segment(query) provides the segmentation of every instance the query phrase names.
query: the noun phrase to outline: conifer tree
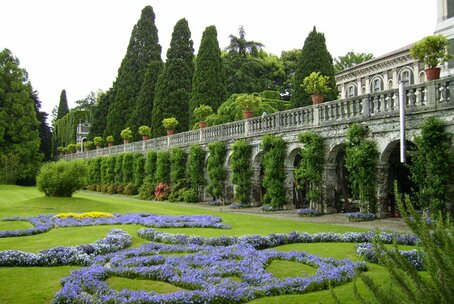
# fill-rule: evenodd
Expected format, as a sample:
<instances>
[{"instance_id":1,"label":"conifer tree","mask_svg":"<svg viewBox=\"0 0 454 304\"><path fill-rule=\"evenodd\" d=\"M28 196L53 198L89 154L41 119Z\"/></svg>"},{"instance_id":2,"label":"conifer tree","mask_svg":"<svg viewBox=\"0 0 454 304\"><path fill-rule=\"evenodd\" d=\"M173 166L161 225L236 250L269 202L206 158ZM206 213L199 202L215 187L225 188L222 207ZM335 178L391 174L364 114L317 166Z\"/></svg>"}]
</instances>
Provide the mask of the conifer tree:
<instances>
[{"instance_id":1,"label":"conifer tree","mask_svg":"<svg viewBox=\"0 0 454 304\"><path fill-rule=\"evenodd\" d=\"M27 72L19 66L19 60L13 56L10 50L6 49L0 52L0 165L0 183L29 183L33 181L39 167L42 156L39 152L40 145L39 130L39 123L35 109L35 104L31 95L32 89L27 77Z\"/></svg>"},{"instance_id":2,"label":"conifer tree","mask_svg":"<svg viewBox=\"0 0 454 304\"><path fill-rule=\"evenodd\" d=\"M117 78L113 86L114 95L109 108L106 125L107 132L115 138L120 140L120 133L124 128L129 127L128 123L136 107L136 101L139 95L142 84L144 80L147 69L150 62L161 59L161 47L158 43L158 39L157 30L155 24L155 15L151 6L146 6L142 11L140 19L134 27L131 36L126 54L119 69Z\"/></svg>"},{"instance_id":3,"label":"conifer tree","mask_svg":"<svg viewBox=\"0 0 454 304\"><path fill-rule=\"evenodd\" d=\"M195 69L193 81L192 98L191 96L189 112L191 115L191 125L196 122L192 116L193 110L202 104L206 105L210 105L214 112L226 98L227 93L226 88L226 82L219 44L217 38L216 26L210 26L205 29L203 34L200 46L195 62Z\"/></svg>"},{"instance_id":4,"label":"conifer tree","mask_svg":"<svg viewBox=\"0 0 454 304\"><path fill-rule=\"evenodd\" d=\"M107 134L106 130L107 122L107 117L110 105L113 98L113 89L110 90L103 94L99 96L96 104L93 108L92 113L92 124L90 128L90 138L92 139L97 136L106 137L112 134Z\"/></svg>"},{"instance_id":5,"label":"conifer tree","mask_svg":"<svg viewBox=\"0 0 454 304\"><path fill-rule=\"evenodd\" d=\"M332 56L327 50L325 37L323 33L317 32L315 26L314 27L307 37L304 44L295 74L295 80L293 84L293 92L291 102L293 108L311 104L310 96L304 90L301 86L305 77L309 76L313 72L320 72L322 75L330 77L329 86L331 90L326 96L325 100L334 100L337 98L338 92L335 81L334 73L333 60Z\"/></svg>"},{"instance_id":6,"label":"conifer tree","mask_svg":"<svg viewBox=\"0 0 454 304\"><path fill-rule=\"evenodd\" d=\"M40 144L40 151L44 156L45 160L48 161L51 159L52 143L52 131L50 127L47 122L48 113L41 111L41 100L39 99L38 92L31 90L31 96L34 102L35 110L38 120L40 124L39 129L39 135L41 143Z\"/></svg>"},{"instance_id":7,"label":"conifer tree","mask_svg":"<svg viewBox=\"0 0 454 304\"><path fill-rule=\"evenodd\" d=\"M63 89L60 96L59 106L58 107L57 120L62 118L63 117L68 113L69 113L69 109L67 99L66 91Z\"/></svg>"},{"instance_id":8,"label":"conifer tree","mask_svg":"<svg viewBox=\"0 0 454 304\"><path fill-rule=\"evenodd\" d=\"M189 126L189 103L191 96L192 84L192 80L194 72L194 66L193 62L194 56L193 43L187 20L182 18L175 25L171 40L170 47L167 52L167 60L163 71L158 80L153 108L152 119L152 136L155 137L164 135L165 131L162 125L162 119L170 117L175 117L179 123L175 131L179 132L188 130Z\"/></svg>"}]
</instances>

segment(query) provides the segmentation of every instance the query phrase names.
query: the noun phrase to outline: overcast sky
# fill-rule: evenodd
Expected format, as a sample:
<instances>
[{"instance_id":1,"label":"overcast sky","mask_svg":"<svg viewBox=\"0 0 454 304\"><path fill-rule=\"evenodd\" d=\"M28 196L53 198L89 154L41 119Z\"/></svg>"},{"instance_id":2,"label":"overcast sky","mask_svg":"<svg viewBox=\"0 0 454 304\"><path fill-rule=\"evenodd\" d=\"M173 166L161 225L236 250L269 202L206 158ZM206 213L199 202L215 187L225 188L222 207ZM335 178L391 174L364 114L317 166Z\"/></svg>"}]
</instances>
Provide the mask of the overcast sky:
<instances>
[{"instance_id":1,"label":"overcast sky","mask_svg":"<svg viewBox=\"0 0 454 304\"><path fill-rule=\"evenodd\" d=\"M373 53L377 57L414 42L434 32L436 24L436 0L430 0L274 0L230 0L226 1L206 0L36 0L2 0L0 7L0 51L7 47L20 61L21 67L26 69L34 89L38 91L43 105L42 109L50 114L53 107L58 104L61 90L66 89L70 109L75 101L84 98L91 91L108 90L117 76L118 69L126 51L132 29L139 19L142 9L147 5L151 5L155 13L163 60L165 60L174 25L181 17L188 20L196 53L204 30L210 24L216 26L221 49L228 45L230 33L238 36L239 25L245 26L246 39L264 43L266 52L278 55L284 50L302 48L305 39L315 24L318 31L325 34L328 49L333 57L344 55L349 51Z\"/></svg>"}]
</instances>

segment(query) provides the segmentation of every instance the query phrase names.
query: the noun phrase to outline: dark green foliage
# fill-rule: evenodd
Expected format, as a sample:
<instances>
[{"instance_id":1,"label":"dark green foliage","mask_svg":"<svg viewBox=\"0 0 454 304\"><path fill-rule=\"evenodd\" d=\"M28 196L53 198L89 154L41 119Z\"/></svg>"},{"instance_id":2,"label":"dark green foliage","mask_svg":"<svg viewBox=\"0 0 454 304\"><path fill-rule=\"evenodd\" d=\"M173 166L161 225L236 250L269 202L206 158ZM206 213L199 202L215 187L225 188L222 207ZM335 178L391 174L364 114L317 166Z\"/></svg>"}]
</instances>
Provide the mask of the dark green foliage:
<instances>
[{"instance_id":1,"label":"dark green foliage","mask_svg":"<svg viewBox=\"0 0 454 304\"><path fill-rule=\"evenodd\" d=\"M241 57L247 57L248 54L254 57L257 57L260 49L264 46L262 43L253 41L247 41L245 38L246 33L244 27L240 26L238 30L239 34L239 38L233 35L229 35L230 40L230 44L226 49L231 53L237 53Z\"/></svg>"},{"instance_id":2,"label":"dark green foliage","mask_svg":"<svg viewBox=\"0 0 454 304\"><path fill-rule=\"evenodd\" d=\"M356 53L352 50L353 51L349 51L346 55L342 56L340 56L334 59L334 67L335 73L337 73L355 66L356 65L364 62L369 60L373 58L373 54L371 53Z\"/></svg>"},{"instance_id":3,"label":"dark green foliage","mask_svg":"<svg viewBox=\"0 0 454 304\"><path fill-rule=\"evenodd\" d=\"M324 76L328 76L330 79L329 86L331 90L326 96L325 100L334 100L338 97L338 92L335 81L334 74L333 60L331 55L326 48L326 43L324 34L316 31L315 26L313 31L309 33L305 41L295 74L293 85L293 91L291 99L293 109L294 108L304 106L311 104L310 96L305 91L301 85L305 77L309 76L313 72L319 72Z\"/></svg>"},{"instance_id":4,"label":"dark green foliage","mask_svg":"<svg viewBox=\"0 0 454 304\"><path fill-rule=\"evenodd\" d=\"M377 167L379 153L376 146L376 143L366 138L367 132L364 127L354 122L349 128L347 132L347 144L345 156L345 166L349 173L348 179L352 190L352 197L359 200L362 211L374 213L375 211L375 202L376 198L375 194L376 174L376 165Z\"/></svg>"},{"instance_id":5,"label":"dark green foliage","mask_svg":"<svg viewBox=\"0 0 454 304\"><path fill-rule=\"evenodd\" d=\"M211 142L208 146L209 152L207 167L208 172L208 176L210 180L207 190L214 198L222 198L224 194L226 175L226 171L224 166L226 158L227 153L227 149L225 143L220 141Z\"/></svg>"},{"instance_id":6,"label":"dark green foliage","mask_svg":"<svg viewBox=\"0 0 454 304\"><path fill-rule=\"evenodd\" d=\"M91 184L101 184L102 182L102 170L101 172L102 161L103 157L99 156L92 159L90 166L90 176L89 180L93 183Z\"/></svg>"},{"instance_id":7,"label":"dark green foliage","mask_svg":"<svg viewBox=\"0 0 454 304\"><path fill-rule=\"evenodd\" d=\"M233 150L231 158L232 181L235 186L235 198L239 200L239 202L246 205L250 204L251 200L251 186L252 170L251 166L252 148L245 140L238 140L233 144L232 149Z\"/></svg>"},{"instance_id":8,"label":"dark green foliage","mask_svg":"<svg viewBox=\"0 0 454 304\"><path fill-rule=\"evenodd\" d=\"M99 96L97 104L93 107L92 112L92 121L89 138L92 139L97 136L104 137L110 134L106 134L107 118L108 113L110 105L112 102L114 95L112 89L111 90Z\"/></svg>"},{"instance_id":9,"label":"dark green foliage","mask_svg":"<svg viewBox=\"0 0 454 304\"><path fill-rule=\"evenodd\" d=\"M140 153L136 153L134 156L133 171L133 178L134 188L138 190L141 186L143 182L144 178L144 171L145 159L144 155Z\"/></svg>"},{"instance_id":10,"label":"dark green foliage","mask_svg":"<svg viewBox=\"0 0 454 304\"><path fill-rule=\"evenodd\" d=\"M158 43L158 36L155 24L155 15L151 6L146 6L142 11L140 19L134 27L131 36L126 54L119 69L117 78L111 89L114 95L110 105L107 120L107 133L114 136L117 141L120 137L120 132L127 127L131 127L128 124L135 109L137 100L149 65L152 61L157 61L161 60L161 47Z\"/></svg>"},{"instance_id":11,"label":"dark green foliage","mask_svg":"<svg viewBox=\"0 0 454 304\"><path fill-rule=\"evenodd\" d=\"M138 135L138 127L151 124L152 112L154 99L156 86L158 77L162 70L164 66L162 60L153 60L149 65L141 88L140 93L137 99L136 106L133 114L128 125L131 126L135 139L135 140L139 140Z\"/></svg>"},{"instance_id":12,"label":"dark green foliage","mask_svg":"<svg viewBox=\"0 0 454 304\"><path fill-rule=\"evenodd\" d=\"M115 183L115 173L116 157L115 155L111 155L106 157L105 172L105 183L107 184L111 184Z\"/></svg>"},{"instance_id":13,"label":"dark green foliage","mask_svg":"<svg viewBox=\"0 0 454 304\"><path fill-rule=\"evenodd\" d=\"M134 181L134 162L135 154L133 153L125 153L123 157L122 170L123 183L126 185L129 183L133 183Z\"/></svg>"},{"instance_id":14,"label":"dark green foliage","mask_svg":"<svg viewBox=\"0 0 454 304\"><path fill-rule=\"evenodd\" d=\"M114 157L116 158L115 162L115 166L114 170L115 174L115 183L119 184L122 183L123 183L123 163L124 155L126 154L118 154Z\"/></svg>"},{"instance_id":15,"label":"dark green foliage","mask_svg":"<svg viewBox=\"0 0 454 304\"><path fill-rule=\"evenodd\" d=\"M167 185L171 184L170 183L170 175L171 169L170 152L168 151L161 151L157 153L156 170L155 177L155 181L158 185L158 183L163 183Z\"/></svg>"},{"instance_id":16,"label":"dark green foliage","mask_svg":"<svg viewBox=\"0 0 454 304\"><path fill-rule=\"evenodd\" d=\"M198 53L195 62L195 69L192 88L192 96L190 102L189 113L192 114L195 108L202 104L210 106L215 112L227 96L225 73L221 57L221 53L217 37L217 31L215 26L209 26L204 31ZM192 117L191 124L192 124L198 121Z\"/></svg>"},{"instance_id":17,"label":"dark green foliage","mask_svg":"<svg viewBox=\"0 0 454 304\"><path fill-rule=\"evenodd\" d=\"M284 164L286 156L286 144L283 138L272 135L266 135L262 138L262 142L261 146L263 151L263 155L261 160L264 173L262 185L266 190L263 200L263 203L272 207L278 209L286 204L286 190L285 183L286 175L284 167Z\"/></svg>"},{"instance_id":18,"label":"dark green foliage","mask_svg":"<svg viewBox=\"0 0 454 304\"><path fill-rule=\"evenodd\" d=\"M66 91L64 90L62 90L60 97L60 98L57 115L56 120L63 118L68 112L69 114L69 109L67 100Z\"/></svg>"},{"instance_id":19,"label":"dark green foliage","mask_svg":"<svg viewBox=\"0 0 454 304\"><path fill-rule=\"evenodd\" d=\"M217 113L211 115L206 118L206 120L210 126L216 125L243 119L243 112L237 103L236 98L240 94L233 94L218 108ZM254 116L261 116L264 112L269 114L285 110L290 106L289 102L277 99L273 99L265 98L262 93L262 100L259 106L253 110Z\"/></svg>"},{"instance_id":20,"label":"dark green foliage","mask_svg":"<svg viewBox=\"0 0 454 304\"><path fill-rule=\"evenodd\" d=\"M432 221L430 223L416 211L408 196L402 201L401 196L397 191L397 184L395 190L398 206L406 223L420 240L421 244L418 249L423 251L423 261L426 272L418 272L416 268L409 263L407 259L399 253L397 246L390 250L377 240L376 247L378 255L382 257L379 262L384 265L390 276L389 284L382 286L374 282L371 278L364 274L359 275L373 297L368 296L367 300L356 291L357 297L361 303L380 303L393 304L408 303L437 304L441 303L445 304L454 303L454 259L454 228L448 216L439 216L436 222Z\"/></svg>"},{"instance_id":21,"label":"dark green foliage","mask_svg":"<svg viewBox=\"0 0 454 304\"><path fill-rule=\"evenodd\" d=\"M39 98L37 91L32 91L31 96L34 101L35 109L36 114L37 112L37 117L40 124L39 127L39 136L41 140L40 146L39 150L41 154L43 154L45 161L50 161L52 154L52 131L50 127L47 122L48 113L40 111L42 103Z\"/></svg>"},{"instance_id":22,"label":"dark green foliage","mask_svg":"<svg viewBox=\"0 0 454 304\"><path fill-rule=\"evenodd\" d=\"M171 182L173 186L176 185L183 183L185 178L185 172L186 168L187 156L185 152L182 148L181 148L176 147L171 150L170 154L171 168L170 176L171 178Z\"/></svg>"},{"instance_id":23,"label":"dark green foliage","mask_svg":"<svg viewBox=\"0 0 454 304\"><path fill-rule=\"evenodd\" d=\"M291 96L292 89L292 85L295 81L294 77L297 69L299 60L301 56L302 49L294 49L289 51L282 51L280 59L284 66L284 71L286 76L283 85L281 98L285 100L290 100Z\"/></svg>"},{"instance_id":24,"label":"dark green foliage","mask_svg":"<svg viewBox=\"0 0 454 304\"><path fill-rule=\"evenodd\" d=\"M13 56L9 50L6 49L0 52L0 181L5 181L11 183L32 183L38 171L43 156L40 152L39 123L35 109L35 102L31 94L32 90L27 78L27 72L23 69L19 67L19 60ZM14 168L9 167L15 164ZM12 163L8 163L11 159Z\"/></svg>"},{"instance_id":25,"label":"dark green foliage","mask_svg":"<svg viewBox=\"0 0 454 304\"><path fill-rule=\"evenodd\" d=\"M189 150L189 154L187 164L187 174L189 186L192 190L197 190L198 195L196 196L200 199L201 191L205 183L204 173L205 163L205 156L206 154L202 147L198 145L191 145ZM187 196L191 198L191 195Z\"/></svg>"},{"instance_id":26,"label":"dark green foliage","mask_svg":"<svg viewBox=\"0 0 454 304\"><path fill-rule=\"evenodd\" d=\"M308 189L306 193L306 198L313 204L319 204L321 199L322 171L323 171L325 161L323 137L312 131L307 131L300 134L299 139L303 146L299 153L301 157L300 163L295 170L295 178L297 181L297 187L304 189L308 185ZM310 206L315 209L317 206Z\"/></svg>"},{"instance_id":27,"label":"dark green foliage","mask_svg":"<svg viewBox=\"0 0 454 304\"><path fill-rule=\"evenodd\" d=\"M37 182L38 190L45 193L46 196L57 197L71 197L74 192L84 187L86 183L87 166L85 162L81 160L68 162L62 161L47 163L42 166L37 178Z\"/></svg>"},{"instance_id":28,"label":"dark green foliage","mask_svg":"<svg viewBox=\"0 0 454 304\"><path fill-rule=\"evenodd\" d=\"M107 174L108 168L108 162L107 157L102 157L101 160L101 184L105 185L105 184L109 183L107 182L108 178Z\"/></svg>"},{"instance_id":29,"label":"dark green foliage","mask_svg":"<svg viewBox=\"0 0 454 304\"><path fill-rule=\"evenodd\" d=\"M144 170L145 176L145 181L152 182L156 181L155 180L155 175L157 163L157 152L152 150L147 153L146 158Z\"/></svg>"},{"instance_id":30,"label":"dark green foliage","mask_svg":"<svg viewBox=\"0 0 454 304\"><path fill-rule=\"evenodd\" d=\"M162 73L158 79L153 107L152 120L152 136L156 137L164 135L165 131L162 125L162 119L170 117L174 117L179 121L179 125L174 131L179 132L189 130L189 103L191 96L192 84L192 80L194 72L194 65L193 61L194 57L193 43L187 20L182 18L175 25L167 55L166 63Z\"/></svg>"},{"instance_id":31,"label":"dark green foliage","mask_svg":"<svg viewBox=\"0 0 454 304\"><path fill-rule=\"evenodd\" d=\"M446 211L446 203L450 202L450 195L448 187L449 180L453 176L452 169L454 162L452 140L452 134L446 131L444 122L434 117L430 117L424 121L421 127L421 135L415 138L415 142L418 148L417 152L410 167L411 178L419 188L417 194L418 202L420 207L427 208L435 214L439 211Z\"/></svg>"}]
</instances>

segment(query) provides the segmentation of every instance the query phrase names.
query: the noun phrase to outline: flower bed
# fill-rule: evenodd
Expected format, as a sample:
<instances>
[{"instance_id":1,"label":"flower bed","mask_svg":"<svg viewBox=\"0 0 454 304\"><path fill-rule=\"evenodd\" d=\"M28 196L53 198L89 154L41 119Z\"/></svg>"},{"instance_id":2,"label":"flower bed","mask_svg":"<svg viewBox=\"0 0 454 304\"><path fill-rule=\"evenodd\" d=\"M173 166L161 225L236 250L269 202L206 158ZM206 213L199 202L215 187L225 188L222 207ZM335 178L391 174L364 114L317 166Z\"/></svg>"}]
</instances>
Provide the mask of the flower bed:
<instances>
[{"instance_id":1,"label":"flower bed","mask_svg":"<svg viewBox=\"0 0 454 304\"><path fill-rule=\"evenodd\" d=\"M238 203L233 203L228 206L232 209L238 209L251 208L252 206L248 204Z\"/></svg>"},{"instance_id":2,"label":"flower bed","mask_svg":"<svg viewBox=\"0 0 454 304\"><path fill-rule=\"evenodd\" d=\"M298 215L304 217L309 217L320 216L323 214L319 211L314 209L309 208L306 208L298 210Z\"/></svg>"},{"instance_id":3,"label":"flower bed","mask_svg":"<svg viewBox=\"0 0 454 304\"><path fill-rule=\"evenodd\" d=\"M362 257L367 261L373 263L379 263L379 257L376 249L373 244L369 243L362 243L356 245L356 254ZM415 267L418 271L424 270L423 255L422 251L415 249L410 250L400 250L399 253L407 259L409 263Z\"/></svg>"},{"instance_id":4,"label":"flower bed","mask_svg":"<svg viewBox=\"0 0 454 304\"><path fill-rule=\"evenodd\" d=\"M259 297L277 295L300 293L323 289L351 280L357 270L365 270L364 262L355 263L347 259L341 260L320 257L303 252L280 252L272 250L258 250L246 243L239 243L231 246L219 247L181 244L169 245L150 243L135 249L131 249L97 258L92 266L75 271L68 277L63 280L63 287L55 296L54 303L77 303L86 301L100 303L218 303L232 303L245 302ZM187 290L163 294L152 292L123 290L119 291L110 288L105 280L111 276L116 276L164 281ZM290 277L282 279L276 278L266 270L266 266L276 259L292 261L317 267L316 274L306 277ZM169 252L191 252L184 256L162 256ZM240 281L231 279L240 277Z\"/></svg>"},{"instance_id":5,"label":"flower bed","mask_svg":"<svg viewBox=\"0 0 454 304\"><path fill-rule=\"evenodd\" d=\"M347 217L348 221L354 222L367 221L371 221L375 219L376 218L375 214L371 213L355 212L351 213L346 213L345 216Z\"/></svg>"},{"instance_id":6,"label":"flower bed","mask_svg":"<svg viewBox=\"0 0 454 304\"><path fill-rule=\"evenodd\" d=\"M265 204L260 207L261 211L266 212L271 212L282 211L285 210L281 207L273 207L275 206Z\"/></svg>"},{"instance_id":7,"label":"flower bed","mask_svg":"<svg viewBox=\"0 0 454 304\"><path fill-rule=\"evenodd\" d=\"M61 218L51 214L41 215L34 217L17 217L3 218L4 221L27 221L36 227L22 230L10 230L0 231L0 237L8 237L32 235L46 232L55 227L75 227L99 225L137 224L148 227L171 228L197 227L206 228L216 228L227 229L231 226L222 223L219 217L208 216L204 215L184 216L161 216L145 213L132 214L116 214L112 217L70 217L66 216Z\"/></svg>"},{"instance_id":8,"label":"flower bed","mask_svg":"<svg viewBox=\"0 0 454 304\"><path fill-rule=\"evenodd\" d=\"M0 266L17 266L21 267L28 266L50 266L73 265L90 265L94 258L96 256L118 251L126 248L131 245L132 237L124 231L117 229L112 229L104 239L96 241L90 244L75 246L77 247L56 247L39 252L38 254L16 250L8 250L0 251Z\"/></svg>"}]
</instances>

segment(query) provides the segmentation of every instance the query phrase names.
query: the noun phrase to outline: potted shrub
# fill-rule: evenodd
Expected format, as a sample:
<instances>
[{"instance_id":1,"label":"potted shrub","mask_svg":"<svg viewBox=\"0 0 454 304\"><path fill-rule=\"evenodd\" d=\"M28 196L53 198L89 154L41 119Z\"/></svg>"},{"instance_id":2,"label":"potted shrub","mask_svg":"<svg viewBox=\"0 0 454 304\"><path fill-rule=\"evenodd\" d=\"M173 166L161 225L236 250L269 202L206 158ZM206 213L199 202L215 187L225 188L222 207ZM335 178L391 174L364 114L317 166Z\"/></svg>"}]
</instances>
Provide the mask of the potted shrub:
<instances>
[{"instance_id":1,"label":"potted shrub","mask_svg":"<svg viewBox=\"0 0 454 304\"><path fill-rule=\"evenodd\" d=\"M261 96L257 94L253 93L255 94L242 94L236 97L236 101L238 106L243 112L244 117L245 119L252 118L253 114L253 110L259 107L261 102Z\"/></svg>"},{"instance_id":2,"label":"potted shrub","mask_svg":"<svg viewBox=\"0 0 454 304\"><path fill-rule=\"evenodd\" d=\"M167 130L167 134L168 136L173 135L174 128L178 125L178 122L176 118L174 117L169 117L171 118L167 118L163 119L162 123L164 128Z\"/></svg>"},{"instance_id":3,"label":"potted shrub","mask_svg":"<svg viewBox=\"0 0 454 304\"><path fill-rule=\"evenodd\" d=\"M65 154L65 147L60 147L62 146L58 147L57 148L58 153L59 151L59 154Z\"/></svg>"},{"instance_id":4,"label":"potted shrub","mask_svg":"<svg viewBox=\"0 0 454 304\"><path fill-rule=\"evenodd\" d=\"M86 141L84 144L84 150L92 150L94 145L93 141Z\"/></svg>"},{"instance_id":5,"label":"potted shrub","mask_svg":"<svg viewBox=\"0 0 454 304\"><path fill-rule=\"evenodd\" d=\"M106 137L106 142L108 143L108 147L109 147L113 146L114 142L114 137L111 135L110 135Z\"/></svg>"},{"instance_id":6,"label":"potted shrub","mask_svg":"<svg viewBox=\"0 0 454 304\"><path fill-rule=\"evenodd\" d=\"M304 79L302 85L306 92L311 95L312 100L313 104L321 104L324 100L324 94L329 93L330 89L328 85L329 81L329 76L324 76L318 72L313 72Z\"/></svg>"},{"instance_id":7,"label":"potted shrub","mask_svg":"<svg viewBox=\"0 0 454 304\"><path fill-rule=\"evenodd\" d=\"M143 125L139 127L138 132L142 137L143 140L147 140L150 139L151 133L151 128L149 126Z\"/></svg>"},{"instance_id":8,"label":"potted shrub","mask_svg":"<svg viewBox=\"0 0 454 304\"><path fill-rule=\"evenodd\" d=\"M213 113L213 111L211 107L207 105L202 104L193 110L193 115L199 122L199 127L201 128L205 128L207 125L206 120L205 122L206 117L207 117Z\"/></svg>"},{"instance_id":9,"label":"potted shrub","mask_svg":"<svg viewBox=\"0 0 454 304\"><path fill-rule=\"evenodd\" d=\"M124 129L123 129L120 134L120 135L123 140L124 144L128 144L129 142L133 137L131 129L129 127Z\"/></svg>"},{"instance_id":10,"label":"potted shrub","mask_svg":"<svg viewBox=\"0 0 454 304\"><path fill-rule=\"evenodd\" d=\"M96 149L100 149L103 143L103 141L102 137L98 136L97 136L93 138L94 145L96 146Z\"/></svg>"},{"instance_id":11,"label":"potted shrub","mask_svg":"<svg viewBox=\"0 0 454 304\"><path fill-rule=\"evenodd\" d=\"M410 56L413 58L424 62L426 68L425 71L427 80L439 79L440 75L440 70L439 65L443 64L452 58L448 50L449 42L445 36L441 34L428 36L415 43L410 50Z\"/></svg>"}]
</instances>

